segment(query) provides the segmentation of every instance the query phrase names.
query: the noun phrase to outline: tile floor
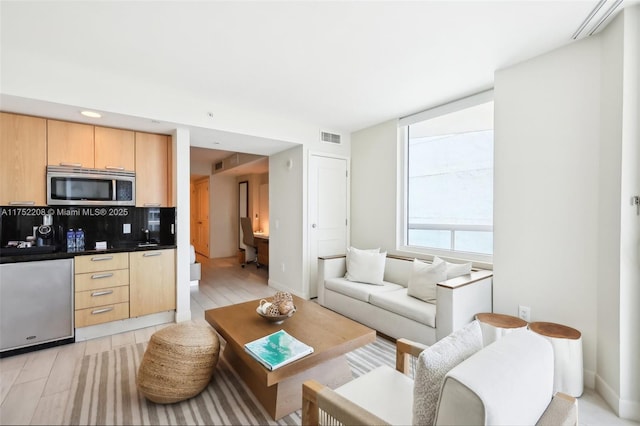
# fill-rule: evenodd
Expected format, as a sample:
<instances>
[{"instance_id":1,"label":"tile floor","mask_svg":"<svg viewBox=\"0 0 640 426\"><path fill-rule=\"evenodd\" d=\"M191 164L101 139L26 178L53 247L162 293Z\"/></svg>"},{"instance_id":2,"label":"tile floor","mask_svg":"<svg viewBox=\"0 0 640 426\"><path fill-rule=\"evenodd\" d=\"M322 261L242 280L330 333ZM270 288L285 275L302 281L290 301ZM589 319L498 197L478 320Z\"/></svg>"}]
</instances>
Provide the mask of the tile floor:
<instances>
[{"instance_id":1,"label":"tile floor","mask_svg":"<svg viewBox=\"0 0 640 426\"><path fill-rule=\"evenodd\" d=\"M148 341L152 334L166 325L162 325L129 332L0 359L0 425L24 424L58 425L62 423L65 405L69 395L76 365L84 355L105 351L124 345ZM266 285L268 272L264 268L258 269L253 264L241 269L236 257L221 259L199 259L202 264L202 279L199 286L193 286L191 292L191 311L193 320L204 322L204 311L212 308L270 296L275 292ZM618 418L600 396L592 390L587 389L579 401L579 424L584 425L617 425L636 426L640 424Z\"/></svg>"}]
</instances>

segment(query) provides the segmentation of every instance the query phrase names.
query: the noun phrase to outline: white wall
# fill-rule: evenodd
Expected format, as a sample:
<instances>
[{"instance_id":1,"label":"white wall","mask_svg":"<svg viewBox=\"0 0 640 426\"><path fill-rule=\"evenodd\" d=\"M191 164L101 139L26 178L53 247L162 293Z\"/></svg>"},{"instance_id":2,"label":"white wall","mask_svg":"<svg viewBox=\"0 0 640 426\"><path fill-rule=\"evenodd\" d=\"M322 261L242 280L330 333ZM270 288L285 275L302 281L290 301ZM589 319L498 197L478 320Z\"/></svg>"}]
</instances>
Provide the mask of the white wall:
<instances>
[{"instance_id":1,"label":"white wall","mask_svg":"<svg viewBox=\"0 0 640 426\"><path fill-rule=\"evenodd\" d=\"M380 247L382 251L396 252L396 220L398 195L397 191L398 149L397 137L398 133L397 120L393 119L373 127L356 132L351 136L351 229L351 245L362 249Z\"/></svg>"},{"instance_id":2,"label":"white wall","mask_svg":"<svg viewBox=\"0 0 640 426\"><path fill-rule=\"evenodd\" d=\"M640 218L635 207L631 205L632 196L640 195L640 36L640 6L625 9L624 18L623 84L622 89L623 99L621 167L620 230L621 239L620 244L620 318L621 352L620 367L621 373L620 396L620 416L640 421L640 311L638 307L640 303Z\"/></svg>"},{"instance_id":3,"label":"white wall","mask_svg":"<svg viewBox=\"0 0 640 426\"><path fill-rule=\"evenodd\" d=\"M215 258L236 256L238 249L238 204L238 185L235 176L230 176L223 173L210 176L210 195L209 199L210 207L210 218L209 222L210 234L210 257Z\"/></svg>"},{"instance_id":4,"label":"white wall","mask_svg":"<svg viewBox=\"0 0 640 426\"><path fill-rule=\"evenodd\" d=\"M175 187L185 189L174 192L176 207L176 246L176 322L191 320L190 299L190 192L190 161L189 144L190 136L188 131L183 129L177 129L172 136L174 183Z\"/></svg>"},{"instance_id":5,"label":"white wall","mask_svg":"<svg viewBox=\"0 0 640 426\"><path fill-rule=\"evenodd\" d=\"M623 21L617 19L611 23L603 34L601 50L602 60L601 105L602 113L600 137L602 141L611 140L619 143L601 143L599 155L600 161L599 200L599 233L598 237L599 253L597 312L608 313L597 317L598 334L596 387L617 410L619 396L621 371L620 367L621 345L620 322L621 318L620 267L620 208L621 150L623 105L622 101L623 33Z\"/></svg>"},{"instance_id":6,"label":"white wall","mask_svg":"<svg viewBox=\"0 0 640 426\"><path fill-rule=\"evenodd\" d=\"M638 34L638 6L619 14L600 35L586 39L496 73L495 84L495 115L494 308L496 312L516 314L518 304L532 306L532 320L557 322L577 328L583 335L585 384L596 389L621 417L640 420L640 318L637 307L640 302L640 237L638 216L631 204L632 195L640 192L639 165L638 53L640 45Z\"/></svg>"},{"instance_id":7,"label":"white wall","mask_svg":"<svg viewBox=\"0 0 640 426\"><path fill-rule=\"evenodd\" d=\"M598 174L600 147L600 60L599 39L589 38L496 73L494 95L495 102L494 237L494 312L517 315L519 304L531 307L531 320L554 322L574 327L583 333L584 369L589 373L585 378L592 388L596 368L597 310L596 299L598 268Z\"/></svg>"},{"instance_id":8,"label":"white wall","mask_svg":"<svg viewBox=\"0 0 640 426\"><path fill-rule=\"evenodd\" d=\"M291 292L302 297L306 296L304 291L303 264L306 261L303 254L303 248L306 244L303 234L304 195L303 164L303 147L299 146L271 156L269 160L270 233L269 240L270 251L269 268L269 285L279 289ZM292 161L291 169L286 166L288 161Z\"/></svg>"}]
</instances>

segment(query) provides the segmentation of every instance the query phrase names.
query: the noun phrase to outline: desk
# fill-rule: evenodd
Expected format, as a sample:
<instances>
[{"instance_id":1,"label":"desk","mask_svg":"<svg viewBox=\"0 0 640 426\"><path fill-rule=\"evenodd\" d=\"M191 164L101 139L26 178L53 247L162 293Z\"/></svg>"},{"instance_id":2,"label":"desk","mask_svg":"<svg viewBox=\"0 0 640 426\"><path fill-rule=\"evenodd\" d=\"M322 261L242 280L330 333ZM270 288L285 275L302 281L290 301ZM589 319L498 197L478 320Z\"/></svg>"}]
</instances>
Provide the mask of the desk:
<instances>
[{"instance_id":1,"label":"desk","mask_svg":"<svg viewBox=\"0 0 640 426\"><path fill-rule=\"evenodd\" d=\"M258 253L258 263L261 265L269 266L269 236L264 234L254 233L254 241L255 241Z\"/></svg>"}]
</instances>

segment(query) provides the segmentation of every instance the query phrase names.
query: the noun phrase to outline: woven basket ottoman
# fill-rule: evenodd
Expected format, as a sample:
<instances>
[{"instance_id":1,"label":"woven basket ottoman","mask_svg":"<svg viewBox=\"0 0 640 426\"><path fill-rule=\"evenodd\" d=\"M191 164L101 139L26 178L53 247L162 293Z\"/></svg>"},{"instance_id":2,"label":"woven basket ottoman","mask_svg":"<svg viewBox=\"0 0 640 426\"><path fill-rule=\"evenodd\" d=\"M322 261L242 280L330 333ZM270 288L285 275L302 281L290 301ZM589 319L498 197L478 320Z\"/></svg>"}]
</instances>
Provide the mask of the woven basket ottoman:
<instances>
[{"instance_id":1,"label":"woven basket ottoman","mask_svg":"<svg viewBox=\"0 0 640 426\"><path fill-rule=\"evenodd\" d=\"M217 334L210 326L195 323L191 321L172 325L158 331L152 335L142 359L137 376L136 381L139 392L152 402L164 404L179 402L197 395L207 387L213 375L219 356L220 343Z\"/></svg>"}]
</instances>

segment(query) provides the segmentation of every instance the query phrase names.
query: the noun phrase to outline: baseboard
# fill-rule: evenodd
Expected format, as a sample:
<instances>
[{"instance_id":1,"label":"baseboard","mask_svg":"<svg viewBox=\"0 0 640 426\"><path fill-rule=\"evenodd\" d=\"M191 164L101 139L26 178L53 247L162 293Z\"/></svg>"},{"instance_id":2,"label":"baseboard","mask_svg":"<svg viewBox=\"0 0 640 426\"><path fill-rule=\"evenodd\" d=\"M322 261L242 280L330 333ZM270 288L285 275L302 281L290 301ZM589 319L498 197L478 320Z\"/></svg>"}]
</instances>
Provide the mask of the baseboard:
<instances>
[{"instance_id":1,"label":"baseboard","mask_svg":"<svg viewBox=\"0 0 640 426\"><path fill-rule=\"evenodd\" d=\"M634 401L621 399L620 404L620 412L619 417L626 419L632 420L640 423L640 401Z\"/></svg>"},{"instance_id":2,"label":"baseboard","mask_svg":"<svg viewBox=\"0 0 640 426\"><path fill-rule=\"evenodd\" d=\"M188 311L184 311L176 312L175 318L175 322L177 323L186 321L190 321L192 319L191 310L186 310Z\"/></svg>"},{"instance_id":3,"label":"baseboard","mask_svg":"<svg viewBox=\"0 0 640 426\"><path fill-rule=\"evenodd\" d=\"M82 341L100 337L108 336L121 333L157 325L174 322L176 315L175 311L168 311L147 315L140 317L126 319L80 328L76 328L75 333L76 341Z\"/></svg>"},{"instance_id":4,"label":"baseboard","mask_svg":"<svg viewBox=\"0 0 640 426\"><path fill-rule=\"evenodd\" d=\"M283 291L291 293L297 296L306 300L309 300L309 294L304 294L296 291L289 288L285 285L274 280L270 278L268 280L268 286L273 288L277 291Z\"/></svg>"}]
</instances>

